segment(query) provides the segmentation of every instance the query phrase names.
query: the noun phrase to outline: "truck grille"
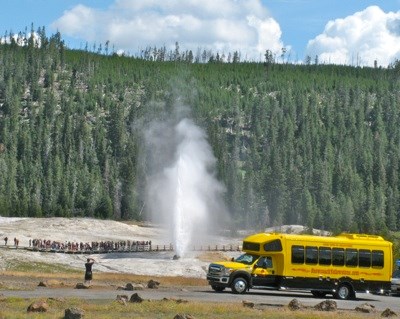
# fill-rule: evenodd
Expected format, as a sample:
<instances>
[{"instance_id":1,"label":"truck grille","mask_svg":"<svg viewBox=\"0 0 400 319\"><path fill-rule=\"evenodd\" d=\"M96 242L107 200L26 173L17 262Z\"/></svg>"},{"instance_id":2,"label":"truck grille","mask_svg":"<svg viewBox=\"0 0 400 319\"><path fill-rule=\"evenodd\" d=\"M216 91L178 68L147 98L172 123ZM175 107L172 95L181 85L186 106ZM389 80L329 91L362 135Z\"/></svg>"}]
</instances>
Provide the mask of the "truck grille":
<instances>
[{"instance_id":1,"label":"truck grille","mask_svg":"<svg viewBox=\"0 0 400 319\"><path fill-rule=\"evenodd\" d=\"M211 275L221 275L222 273L223 266L215 264L210 264L209 268L208 269L208 274Z\"/></svg>"}]
</instances>

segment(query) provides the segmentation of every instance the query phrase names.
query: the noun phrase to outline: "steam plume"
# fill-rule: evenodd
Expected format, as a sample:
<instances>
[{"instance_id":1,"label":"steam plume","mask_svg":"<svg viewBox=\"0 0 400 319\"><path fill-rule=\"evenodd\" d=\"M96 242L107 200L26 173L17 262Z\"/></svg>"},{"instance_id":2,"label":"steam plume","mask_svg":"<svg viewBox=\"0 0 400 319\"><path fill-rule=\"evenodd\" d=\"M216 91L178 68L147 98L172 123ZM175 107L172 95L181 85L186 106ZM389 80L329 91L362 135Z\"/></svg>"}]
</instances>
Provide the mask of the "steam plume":
<instances>
[{"instance_id":1,"label":"steam plume","mask_svg":"<svg viewBox=\"0 0 400 319\"><path fill-rule=\"evenodd\" d=\"M216 161L211 148L207 141L204 131L187 117L175 122L167 121L162 124L154 123L147 132L147 142L152 159L152 173L148 182L147 189L148 199L151 215L153 220L168 226L170 237L178 256L183 257L190 248L191 244L199 243L202 239L225 211L222 199L224 188L214 175Z\"/></svg>"}]
</instances>

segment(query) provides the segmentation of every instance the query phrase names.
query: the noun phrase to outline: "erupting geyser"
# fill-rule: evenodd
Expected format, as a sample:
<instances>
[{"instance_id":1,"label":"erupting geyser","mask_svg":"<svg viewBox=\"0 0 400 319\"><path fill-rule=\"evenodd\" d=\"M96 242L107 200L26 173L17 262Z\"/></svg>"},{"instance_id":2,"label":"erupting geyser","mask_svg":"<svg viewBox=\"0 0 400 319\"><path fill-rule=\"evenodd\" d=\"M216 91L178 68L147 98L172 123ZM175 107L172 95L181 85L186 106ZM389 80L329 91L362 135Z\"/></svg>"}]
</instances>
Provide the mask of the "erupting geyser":
<instances>
[{"instance_id":1,"label":"erupting geyser","mask_svg":"<svg viewBox=\"0 0 400 319\"><path fill-rule=\"evenodd\" d=\"M156 135L157 139L151 139L153 148L159 145L160 149L156 150L156 154L168 155L166 160L158 161L166 166L158 168L150 180L148 187L149 191L148 195L153 219L159 221L168 226L170 238L174 247L176 255L183 258L192 245L199 243L216 219L220 212L224 210L221 199L224 188L214 176L215 160L210 146L207 141L204 131L194 124L193 120L183 119L169 130L166 126L162 126L163 134L158 136L159 127L151 132L150 137Z\"/></svg>"}]
</instances>

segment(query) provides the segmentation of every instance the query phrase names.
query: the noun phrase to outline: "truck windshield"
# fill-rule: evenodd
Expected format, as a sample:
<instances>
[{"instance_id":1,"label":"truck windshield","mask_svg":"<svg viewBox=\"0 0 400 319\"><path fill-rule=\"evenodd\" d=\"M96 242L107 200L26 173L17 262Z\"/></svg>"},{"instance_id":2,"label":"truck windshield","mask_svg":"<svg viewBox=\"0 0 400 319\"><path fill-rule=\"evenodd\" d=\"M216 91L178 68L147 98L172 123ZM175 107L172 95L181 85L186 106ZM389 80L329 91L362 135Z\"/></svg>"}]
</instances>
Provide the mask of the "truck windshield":
<instances>
[{"instance_id":1,"label":"truck windshield","mask_svg":"<svg viewBox=\"0 0 400 319\"><path fill-rule=\"evenodd\" d=\"M241 263L248 265L250 265L254 263L259 257L260 256L254 255L253 255L245 253L236 258L235 261Z\"/></svg>"}]
</instances>

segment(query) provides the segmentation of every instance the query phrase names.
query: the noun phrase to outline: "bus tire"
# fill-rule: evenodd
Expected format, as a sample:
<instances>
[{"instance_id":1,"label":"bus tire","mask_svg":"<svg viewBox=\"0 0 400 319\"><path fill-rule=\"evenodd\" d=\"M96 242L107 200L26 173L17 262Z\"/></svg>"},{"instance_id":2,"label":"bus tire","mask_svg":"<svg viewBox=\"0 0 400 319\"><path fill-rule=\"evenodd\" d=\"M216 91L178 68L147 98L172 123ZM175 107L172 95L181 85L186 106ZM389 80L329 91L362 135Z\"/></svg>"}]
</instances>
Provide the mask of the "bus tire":
<instances>
[{"instance_id":1,"label":"bus tire","mask_svg":"<svg viewBox=\"0 0 400 319\"><path fill-rule=\"evenodd\" d=\"M216 286L214 285L210 287L212 288L212 289L217 292L221 292L225 290L225 287L220 286Z\"/></svg>"},{"instance_id":2,"label":"bus tire","mask_svg":"<svg viewBox=\"0 0 400 319\"><path fill-rule=\"evenodd\" d=\"M319 298L324 298L326 296L326 292L316 290L312 290L311 292L314 297Z\"/></svg>"},{"instance_id":3,"label":"bus tire","mask_svg":"<svg viewBox=\"0 0 400 319\"><path fill-rule=\"evenodd\" d=\"M248 289L248 284L247 280L241 277L239 277L234 279L231 285L231 290L232 288L233 293L238 294L244 294Z\"/></svg>"},{"instance_id":4,"label":"bus tire","mask_svg":"<svg viewBox=\"0 0 400 319\"><path fill-rule=\"evenodd\" d=\"M355 294L351 286L351 285L344 283L339 285L337 290L335 294L335 298L343 300L347 300L351 299L355 297Z\"/></svg>"}]
</instances>

